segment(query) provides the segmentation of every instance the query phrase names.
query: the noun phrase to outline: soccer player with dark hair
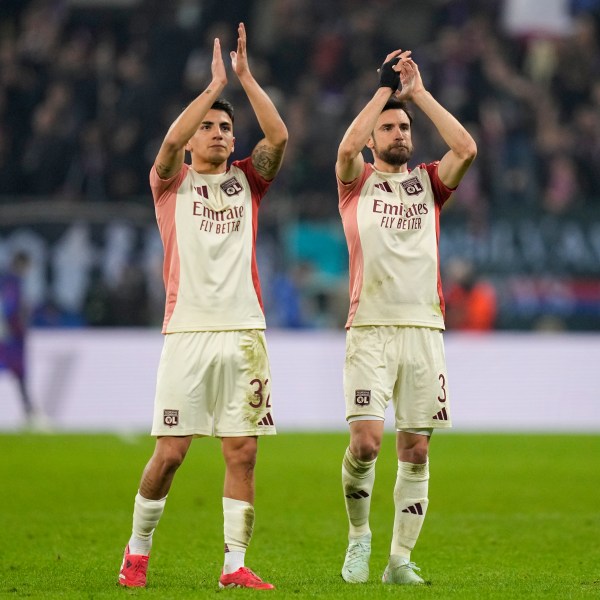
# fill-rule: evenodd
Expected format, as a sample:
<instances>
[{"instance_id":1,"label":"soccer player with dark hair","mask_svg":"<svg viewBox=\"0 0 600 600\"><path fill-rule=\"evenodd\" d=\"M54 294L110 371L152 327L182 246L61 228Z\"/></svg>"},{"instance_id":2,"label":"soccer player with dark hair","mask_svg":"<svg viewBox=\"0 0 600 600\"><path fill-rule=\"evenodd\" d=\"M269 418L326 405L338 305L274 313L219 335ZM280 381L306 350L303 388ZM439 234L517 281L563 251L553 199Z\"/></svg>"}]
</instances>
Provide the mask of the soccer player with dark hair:
<instances>
[{"instance_id":1,"label":"soccer player with dark hair","mask_svg":"<svg viewBox=\"0 0 600 600\"><path fill-rule=\"evenodd\" d=\"M358 583L368 581L371 540L369 517L376 462L384 430L384 412L391 400L394 409L398 466L394 493L395 512L389 561L381 579L387 584L423 584L411 556L427 511L429 470L428 447L433 429L450 427L449 394L442 334L445 325L439 261L439 215L442 207L457 186L477 154L476 144L467 131L425 88L410 51L397 50L389 54L381 68L379 88L347 130L339 146L336 165L340 211L349 251L350 275L350 308L347 326L344 390L351 440L342 462L342 483L349 523L349 542L341 575L346 582ZM411 118L405 106L409 100L432 121L450 150L438 161L408 169L413 150ZM372 152L373 164L365 163L361 152L366 145Z\"/></svg>"},{"instance_id":2,"label":"soccer player with dark hair","mask_svg":"<svg viewBox=\"0 0 600 600\"><path fill-rule=\"evenodd\" d=\"M281 164L288 136L286 127L271 100L252 75L248 64L244 24L238 26L237 51L230 52L232 67L249 100L264 135L247 158L227 164L234 149L233 107L219 96L228 83L219 40L215 38L211 68L212 82L178 117L167 132L149 175L159 229L164 247L164 279L166 290L166 307L163 328L165 339L158 372L152 435L157 437L155 450L144 471L134 505L133 531L125 551L118 582L127 587L144 587L153 533L161 517L175 473L184 459L194 437L213 436L220 438L225 462L223 501L225 554L219 587L274 588L245 566L245 555L254 525L254 470L257 453L257 436L275 434L270 395L270 373L264 332L265 324L255 249L259 205ZM191 166L184 162L185 151L191 154Z\"/></svg>"}]
</instances>

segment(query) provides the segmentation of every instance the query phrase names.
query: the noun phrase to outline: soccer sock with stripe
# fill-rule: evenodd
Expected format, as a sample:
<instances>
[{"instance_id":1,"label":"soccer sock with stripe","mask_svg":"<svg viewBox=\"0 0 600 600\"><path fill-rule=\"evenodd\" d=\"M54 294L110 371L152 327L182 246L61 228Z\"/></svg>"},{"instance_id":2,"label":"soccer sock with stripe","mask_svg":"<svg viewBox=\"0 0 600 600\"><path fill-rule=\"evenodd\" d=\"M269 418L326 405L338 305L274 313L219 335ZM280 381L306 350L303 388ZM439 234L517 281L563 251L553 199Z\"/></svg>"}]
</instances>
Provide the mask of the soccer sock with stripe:
<instances>
[{"instance_id":1,"label":"soccer sock with stripe","mask_svg":"<svg viewBox=\"0 0 600 600\"><path fill-rule=\"evenodd\" d=\"M410 559L411 552L415 545L425 518L428 502L429 463L419 464L398 461L397 477L394 492L395 514L393 533L390 554L397 555Z\"/></svg>"},{"instance_id":2,"label":"soccer sock with stripe","mask_svg":"<svg viewBox=\"0 0 600 600\"><path fill-rule=\"evenodd\" d=\"M250 541L253 531L255 515L254 508L250 503L244 501L223 497L224 531L225 552L223 572L226 574L232 573L244 566L245 553Z\"/></svg>"},{"instance_id":3,"label":"soccer sock with stripe","mask_svg":"<svg viewBox=\"0 0 600 600\"><path fill-rule=\"evenodd\" d=\"M342 484L349 524L349 538L357 538L370 535L369 518L371 498L375 479L375 467L376 459L369 461L362 461L353 456L347 447L342 464Z\"/></svg>"},{"instance_id":4,"label":"soccer sock with stripe","mask_svg":"<svg viewBox=\"0 0 600 600\"><path fill-rule=\"evenodd\" d=\"M129 543L129 550L130 554L141 555L149 555L152 544L152 537L155 529L164 510L167 497L157 500L147 499L140 495L139 490L135 498L134 506L132 534Z\"/></svg>"}]
</instances>

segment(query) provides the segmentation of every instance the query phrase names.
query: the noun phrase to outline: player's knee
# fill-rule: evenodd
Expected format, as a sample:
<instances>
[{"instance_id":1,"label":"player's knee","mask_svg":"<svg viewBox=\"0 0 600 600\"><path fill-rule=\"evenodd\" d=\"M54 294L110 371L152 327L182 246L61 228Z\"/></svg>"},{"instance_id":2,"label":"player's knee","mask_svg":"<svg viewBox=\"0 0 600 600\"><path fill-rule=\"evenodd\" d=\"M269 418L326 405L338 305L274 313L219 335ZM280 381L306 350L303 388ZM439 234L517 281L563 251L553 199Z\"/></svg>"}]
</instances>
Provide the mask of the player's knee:
<instances>
[{"instance_id":1,"label":"player's knee","mask_svg":"<svg viewBox=\"0 0 600 600\"><path fill-rule=\"evenodd\" d=\"M186 454L186 451L178 446L169 446L167 447L163 447L155 456L155 460L159 461L162 471L167 472L171 472L176 471L183 462Z\"/></svg>"},{"instance_id":2,"label":"player's knee","mask_svg":"<svg viewBox=\"0 0 600 600\"><path fill-rule=\"evenodd\" d=\"M224 457L226 462L229 467L240 467L246 470L253 470L256 464L257 451L256 444L251 438L249 440L234 444L225 449L224 450Z\"/></svg>"},{"instance_id":3,"label":"player's knee","mask_svg":"<svg viewBox=\"0 0 600 600\"><path fill-rule=\"evenodd\" d=\"M234 464L242 468L247 472L253 471L255 467L256 463L256 453L248 452L241 452L234 457L233 464Z\"/></svg>"},{"instance_id":4,"label":"player's knee","mask_svg":"<svg viewBox=\"0 0 600 600\"><path fill-rule=\"evenodd\" d=\"M380 449L381 441L375 438L369 437L363 437L356 440L353 440L350 446L351 453L358 459L362 461L371 461L378 457Z\"/></svg>"},{"instance_id":5,"label":"player's knee","mask_svg":"<svg viewBox=\"0 0 600 600\"><path fill-rule=\"evenodd\" d=\"M427 462L428 456L428 447L425 445L417 445L407 448L403 448L399 453L399 459L404 462L415 464L423 464Z\"/></svg>"}]
</instances>

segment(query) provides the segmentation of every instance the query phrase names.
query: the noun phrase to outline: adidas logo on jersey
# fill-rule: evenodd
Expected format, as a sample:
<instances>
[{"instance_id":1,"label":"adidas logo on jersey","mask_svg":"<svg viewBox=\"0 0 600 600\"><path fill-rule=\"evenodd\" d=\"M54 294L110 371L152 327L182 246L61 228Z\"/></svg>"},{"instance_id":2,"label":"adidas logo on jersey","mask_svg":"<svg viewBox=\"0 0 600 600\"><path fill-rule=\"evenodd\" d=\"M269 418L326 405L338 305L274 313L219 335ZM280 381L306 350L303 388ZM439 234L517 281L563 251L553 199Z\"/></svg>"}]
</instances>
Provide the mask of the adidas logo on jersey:
<instances>
[{"instance_id":1,"label":"adidas logo on jersey","mask_svg":"<svg viewBox=\"0 0 600 600\"><path fill-rule=\"evenodd\" d=\"M382 190L389 193L393 193L393 190L390 185L387 181L383 181L385 182L375 184L374 187Z\"/></svg>"}]
</instances>

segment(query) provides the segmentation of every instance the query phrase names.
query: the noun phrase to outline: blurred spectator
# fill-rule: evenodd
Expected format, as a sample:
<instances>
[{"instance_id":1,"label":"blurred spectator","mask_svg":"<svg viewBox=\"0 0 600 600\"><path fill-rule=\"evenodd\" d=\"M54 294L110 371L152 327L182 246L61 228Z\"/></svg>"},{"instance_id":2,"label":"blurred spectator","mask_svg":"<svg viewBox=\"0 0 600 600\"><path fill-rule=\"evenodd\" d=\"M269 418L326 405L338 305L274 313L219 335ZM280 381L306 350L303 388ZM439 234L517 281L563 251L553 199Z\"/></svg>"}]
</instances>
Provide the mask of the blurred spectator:
<instances>
[{"instance_id":1,"label":"blurred spectator","mask_svg":"<svg viewBox=\"0 0 600 600\"><path fill-rule=\"evenodd\" d=\"M142 270L136 264L126 264L123 269L120 278L115 285L110 291L110 301L109 306L111 306L114 319L113 326L118 326L122 327L131 326L147 326L149 323L148 308L147 304L148 300L148 295L145 277Z\"/></svg>"},{"instance_id":2,"label":"blurred spectator","mask_svg":"<svg viewBox=\"0 0 600 600\"><path fill-rule=\"evenodd\" d=\"M490 331L494 329L497 315L496 293L492 285L477 278L473 266L464 261L455 259L449 263L445 277L445 287L444 296L446 307L445 323L449 330L475 331Z\"/></svg>"},{"instance_id":3,"label":"blurred spectator","mask_svg":"<svg viewBox=\"0 0 600 600\"><path fill-rule=\"evenodd\" d=\"M41 428L44 424L44 419L38 408L33 404L28 387L27 380L26 341L29 317L23 289L23 280L30 263L30 257L25 252L17 252L12 259L9 269L5 273L0 275L0 372L5 369L13 376L17 384L19 397L28 427Z\"/></svg>"},{"instance_id":4,"label":"blurred spectator","mask_svg":"<svg viewBox=\"0 0 600 600\"><path fill-rule=\"evenodd\" d=\"M595 20L589 15L580 15L574 22L572 35L562 39L558 47L558 58L554 86L554 94L560 104L562 116L571 119L575 110L589 100L593 83L597 81L600 76L600 46L598 40L598 26Z\"/></svg>"},{"instance_id":5,"label":"blurred spectator","mask_svg":"<svg viewBox=\"0 0 600 600\"><path fill-rule=\"evenodd\" d=\"M54 194L59 191L67 176L69 164L73 154L73 146L72 141L61 128L60 117L54 106L43 104L35 109L32 121L32 129L30 137L26 140L21 165L23 176L23 192L38 194Z\"/></svg>"},{"instance_id":6,"label":"blurred spectator","mask_svg":"<svg viewBox=\"0 0 600 600\"><path fill-rule=\"evenodd\" d=\"M270 281L271 290L269 295L272 299L271 315L269 323L276 327L295 329L305 328L310 325L310 314L303 305L302 298L302 292L305 282L305 273L310 270L310 266L305 263L299 263L284 273L274 275Z\"/></svg>"},{"instance_id":7,"label":"blurred spectator","mask_svg":"<svg viewBox=\"0 0 600 600\"><path fill-rule=\"evenodd\" d=\"M94 250L91 243L89 227L84 224L74 224L64 234L54 249L52 259L52 269L53 277L52 296L60 310L68 314L81 314L85 297L89 283L90 272L94 261Z\"/></svg>"},{"instance_id":8,"label":"blurred spectator","mask_svg":"<svg viewBox=\"0 0 600 600\"><path fill-rule=\"evenodd\" d=\"M580 191L579 178L575 161L570 156L560 155L552 157L547 166L547 171L546 186L543 195L543 203L544 207L549 213L560 214L566 213L575 206L576 202L580 199Z\"/></svg>"}]
</instances>

